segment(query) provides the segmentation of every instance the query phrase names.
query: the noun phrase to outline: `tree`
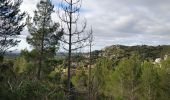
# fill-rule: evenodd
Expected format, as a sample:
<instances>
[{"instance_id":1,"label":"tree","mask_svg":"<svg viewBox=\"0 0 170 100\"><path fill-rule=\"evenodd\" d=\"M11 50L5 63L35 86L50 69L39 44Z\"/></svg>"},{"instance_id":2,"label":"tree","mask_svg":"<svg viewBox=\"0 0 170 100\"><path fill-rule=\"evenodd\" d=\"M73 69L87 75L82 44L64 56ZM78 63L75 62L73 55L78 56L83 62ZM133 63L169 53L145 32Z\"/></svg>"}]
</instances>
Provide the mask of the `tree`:
<instances>
[{"instance_id":1,"label":"tree","mask_svg":"<svg viewBox=\"0 0 170 100\"><path fill-rule=\"evenodd\" d=\"M138 95L137 93L139 89L140 75L141 70L140 72L141 67L140 69L141 64L140 59L139 61L138 57L135 56L128 59L125 59L119 62L118 66L115 69L115 71L113 75L114 79L114 93L116 94L114 94L117 99L119 99L124 100L122 99L134 100L138 99Z\"/></svg>"},{"instance_id":2,"label":"tree","mask_svg":"<svg viewBox=\"0 0 170 100\"><path fill-rule=\"evenodd\" d=\"M140 94L142 94L141 98L148 100L155 100L156 98L159 86L158 85L159 82L157 70L153 63L149 62L147 62L145 61L142 65L142 70L141 81L142 87L141 85L142 89L142 93Z\"/></svg>"},{"instance_id":3,"label":"tree","mask_svg":"<svg viewBox=\"0 0 170 100\"><path fill-rule=\"evenodd\" d=\"M169 100L170 96L169 93L170 95L170 77L169 79L170 75L170 57L166 57L168 58L164 60L161 62L161 67L158 67L159 82L159 91L160 95L158 95L158 100Z\"/></svg>"},{"instance_id":4,"label":"tree","mask_svg":"<svg viewBox=\"0 0 170 100\"><path fill-rule=\"evenodd\" d=\"M14 65L13 67L16 74L20 76L21 74L22 78L22 79L26 80L27 79L34 79L35 81L36 77L34 76L38 75L36 73L36 69L35 65L36 67L36 63L37 57L36 59L37 53L35 50L33 50L29 52L28 50L24 49L25 50L21 50L20 56L18 56L15 60Z\"/></svg>"},{"instance_id":5,"label":"tree","mask_svg":"<svg viewBox=\"0 0 170 100\"><path fill-rule=\"evenodd\" d=\"M71 56L72 56L72 52L78 49L82 48L86 46L85 42L88 40L89 36L89 35L85 33L86 26L86 22L83 23L82 27L81 29L79 22L78 24L80 10L82 2L82 0L62 0L60 7L58 11L59 17L64 24L63 26L66 26L63 38L62 37L62 42L66 44L67 47L63 47L67 52L68 50L68 79L67 86L68 94L70 94L71 90L70 84L71 75L70 75L72 59ZM79 30L80 29L82 30Z\"/></svg>"},{"instance_id":6,"label":"tree","mask_svg":"<svg viewBox=\"0 0 170 100\"><path fill-rule=\"evenodd\" d=\"M23 27L26 25L23 23L22 22L25 16L25 13L21 13L19 7L20 9L20 6L22 2L22 0L13 0L15 1L7 0L0 0L0 56L3 56L6 51L13 47L17 45L20 41L15 39L20 33L23 29Z\"/></svg>"},{"instance_id":7,"label":"tree","mask_svg":"<svg viewBox=\"0 0 170 100\"><path fill-rule=\"evenodd\" d=\"M32 35L27 37L27 42L31 45L32 45L34 49L38 51L38 68L37 77L39 80L41 75L42 63L43 61L51 56L53 57L59 45L59 40L62 35L62 31L57 31L59 27L59 23L57 23L53 22L51 18L51 13L52 15L53 11L54 6L53 6L51 1L49 0L41 0L37 5L37 10L35 11L34 12L33 22L31 22L31 17L28 16L27 20L27 24L29 32Z\"/></svg>"},{"instance_id":8,"label":"tree","mask_svg":"<svg viewBox=\"0 0 170 100\"><path fill-rule=\"evenodd\" d=\"M106 58L100 58L96 63L94 70L91 71L93 72L91 76L92 76L91 83L91 100L102 100L107 97L108 98L112 98L113 96L112 90L114 89L112 89L113 83L112 85L113 78L112 80L113 67L113 63L110 59Z\"/></svg>"},{"instance_id":9,"label":"tree","mask_svg":"<svg viewBox=\"0 0 170 100\"><path fill-rule=\"evenodd\" d=\"M92 50L92 46L93 44L92 43L94 38L93 35L93 31L92 28L90 32L89 45L89 73L88 71L89 75L89 79L88 77L89 83L88 89L90 90L88 90L89 94L89 100L92 100L91 96L92 88L92 84L91 86L92 80L91 72L92 58L92 53L91 55Z\"/></svg>"}]
</instances>

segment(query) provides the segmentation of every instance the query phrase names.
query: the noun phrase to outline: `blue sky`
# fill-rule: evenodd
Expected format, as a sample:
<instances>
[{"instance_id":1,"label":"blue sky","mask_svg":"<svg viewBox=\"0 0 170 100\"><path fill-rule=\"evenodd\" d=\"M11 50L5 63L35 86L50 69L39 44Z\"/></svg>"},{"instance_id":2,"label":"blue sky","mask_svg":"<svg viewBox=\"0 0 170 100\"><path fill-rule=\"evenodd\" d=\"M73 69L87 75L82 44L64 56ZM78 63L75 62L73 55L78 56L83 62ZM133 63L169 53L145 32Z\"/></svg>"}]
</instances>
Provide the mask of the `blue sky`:
<instances>
[{"instance_id":1,"label":"blue sky","mask_svg":"<svg viewBox=\"0 0 170 100\"><path fill-rule=\"evenodd\" d=\"M83 2L81 14L82 17L86 18L88 25L93 27L95 40L94 43L94 49L100 49L105 47L106 46L117 44L128 45L140 45L144 44L151 45L155 45L170 44L170 0L83 0ZM23 3L21 7L22 11L26 11L31 15L33 15L33 11L36 7L36 3L40 0L23 0ZM25 29L22 33L22 41L18 47L18 49L30 48L27 44L25 40L25 38L28 34L27 30ZM53 19L58 22L57 14L53 14ZM58 4L61 0L52 0L54 4Z\"/></svg>"}]
</instances>

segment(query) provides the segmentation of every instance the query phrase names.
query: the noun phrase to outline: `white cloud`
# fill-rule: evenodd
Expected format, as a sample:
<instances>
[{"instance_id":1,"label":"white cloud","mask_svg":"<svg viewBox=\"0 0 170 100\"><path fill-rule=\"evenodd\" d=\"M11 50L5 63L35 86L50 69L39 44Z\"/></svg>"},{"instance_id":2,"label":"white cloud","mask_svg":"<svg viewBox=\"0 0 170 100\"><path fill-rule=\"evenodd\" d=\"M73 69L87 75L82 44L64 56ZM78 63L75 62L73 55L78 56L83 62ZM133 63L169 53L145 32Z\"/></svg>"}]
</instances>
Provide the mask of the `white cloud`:
<instances>
[{"instance_id":1,"label":"white cloud","mask_svg":"<svg viewBox=\"0 0 170 100\"><path fill-rule=\"evenodd\" d=\"M156 45L161 44L170 44L170 8L169 3L170 5L170 0L83 0L83 4L82 7L85 11L81 12L81 16L85 17L87 20L89 26L93 26L94 30L95 39L94 43L95 45L94 49L100 49L106 46L114 44L123 44L127 45L142 44ZM33 14L33 10L36 8L36 3L40 0L24 0L22 5L21 7L22 11L26 11L31 14ZM58 21L57 14L53 14L53 19L55 19L55 21ZM56 6L59 2L59 0L53 0L53 1ZM26 32L25 30L24 33Z\"/></svg>"}]
</instances>

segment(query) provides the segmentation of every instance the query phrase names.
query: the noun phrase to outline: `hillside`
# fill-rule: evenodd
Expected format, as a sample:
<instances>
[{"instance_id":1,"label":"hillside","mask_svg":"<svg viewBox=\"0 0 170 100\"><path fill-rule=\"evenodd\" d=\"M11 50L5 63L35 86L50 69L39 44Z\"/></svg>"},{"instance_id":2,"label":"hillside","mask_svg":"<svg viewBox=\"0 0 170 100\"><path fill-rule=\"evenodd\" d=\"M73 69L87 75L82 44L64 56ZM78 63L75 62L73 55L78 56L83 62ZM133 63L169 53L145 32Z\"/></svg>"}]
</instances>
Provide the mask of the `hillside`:
<instances>
[{"instance_id":1,"label":"hillside","mask_svg":"<svg viewBox=\"0 0 170 100\"><path fill-rule=\"evenodd\" d=\"M112 46L106 47L103 49L102 49L100 54L98 55L101 56L107 57L114 60L116 60L121 59L125 57L127 58L135 54L138 54L139 55L141 59L146 60L155 60L157 58L164 58L165 55L169 55L170 53L170 47L169 45L155 46L142 45L132 46L115 45L114 45Z\"/></svg>"}]
</instances>

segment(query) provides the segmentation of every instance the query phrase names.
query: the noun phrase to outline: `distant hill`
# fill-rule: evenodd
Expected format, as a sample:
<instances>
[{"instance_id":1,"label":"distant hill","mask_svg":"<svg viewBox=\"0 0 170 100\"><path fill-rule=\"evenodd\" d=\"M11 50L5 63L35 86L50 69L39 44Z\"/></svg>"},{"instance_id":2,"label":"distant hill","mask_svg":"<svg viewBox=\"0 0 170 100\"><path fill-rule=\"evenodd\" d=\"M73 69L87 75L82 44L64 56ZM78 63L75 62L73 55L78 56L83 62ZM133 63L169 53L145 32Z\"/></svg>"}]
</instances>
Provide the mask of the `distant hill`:
<instances>
[{"instance_id":1,"label":"distant hill","mask_svg":"<svg viewBox=\"0 0 170 100\"><path fill-rule=\"evenodd\" d=\"M6 52L5 54L5 58L11 58L12 59L18 57L20 54L20 52Z\"/></svg>"},{"instance_id":2,"label":"distant hill","mask_svg":"<svg viewBox=\"0 0 170 100\"><path fill-rule=\"evenodd\" d=\"M108 57L108 58L116 60L117 59L119 60L125 57L129 57L135 54L137 54L142 58L140 59L147 60L155 60L157 58L162 58L166 55L170 55L170 45L166 45L152 46L144 45L130 46L116 45L112 45L114 46L110 46L105 48L101 50L100 56Z\"/></svg>"}]
</instances>

